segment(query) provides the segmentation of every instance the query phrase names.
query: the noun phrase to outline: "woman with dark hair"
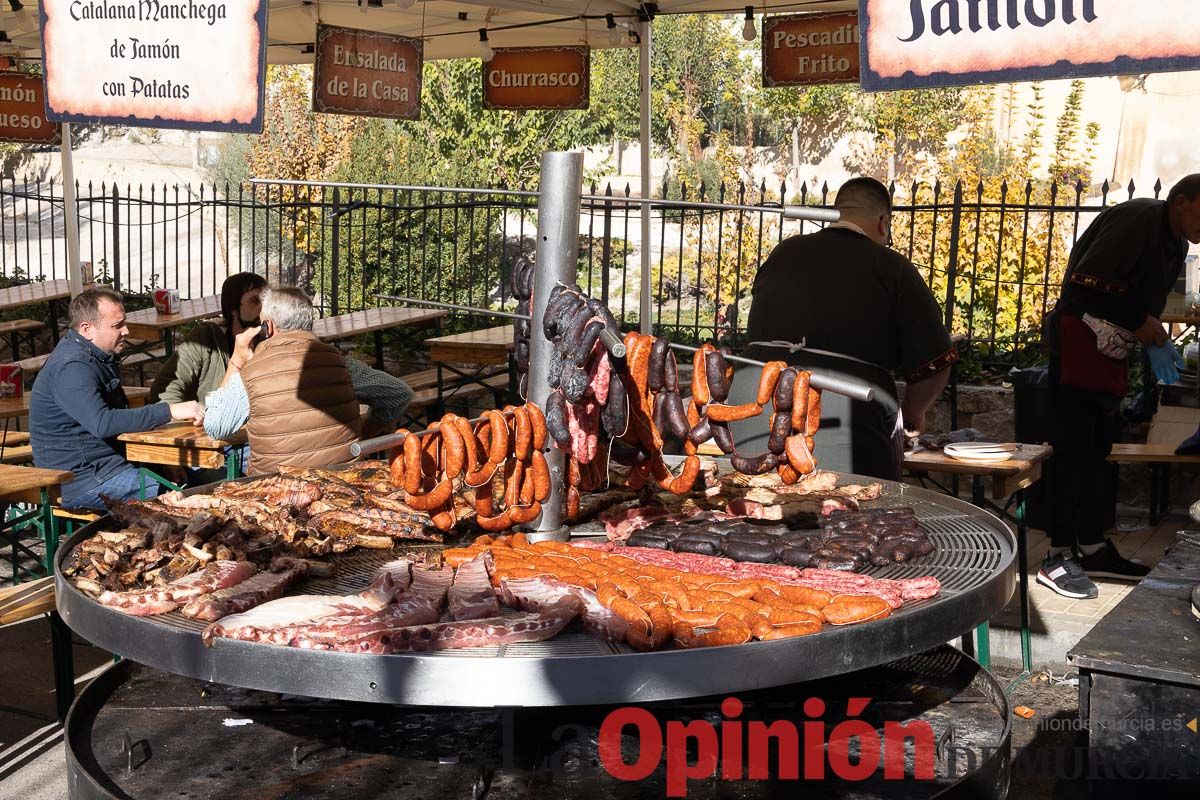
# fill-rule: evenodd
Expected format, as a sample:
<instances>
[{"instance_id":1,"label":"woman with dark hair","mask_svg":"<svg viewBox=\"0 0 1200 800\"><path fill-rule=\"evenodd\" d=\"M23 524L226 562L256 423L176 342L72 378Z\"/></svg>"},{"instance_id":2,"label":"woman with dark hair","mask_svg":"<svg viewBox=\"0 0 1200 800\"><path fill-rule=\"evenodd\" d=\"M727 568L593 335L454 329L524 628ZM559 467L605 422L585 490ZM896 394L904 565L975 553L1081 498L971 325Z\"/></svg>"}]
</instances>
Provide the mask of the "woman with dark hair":
<instances>
[{"instance_id":1,"label":"woman with dark hair","mask_svg":"<svg viewBox=\"0 0 1200 800\"><path fill-rule=\"evenodd\" d=\"M254 273L238 273L227 278L221 287L221 310L223 322L203 322L198 324L164 364L151 388L152 402L182 402L186 400L203 400L207 393L218 388L224 376L234 347L234 338L243 331L259 324L262 291L266 286L266 279Z\"/></svg>"},{"instance_id":2,"label":"woman with dark hair","mask_svg":"<svg viewBox=\"0 0 1200 800\"><path fill-rule=\"evenodd\" d=\"M267 283L264 277L252 273L238 273L225 279L221 290L222 322L204 322L197 325L163 366L151 389L152 402L182 402L188 400L204 401L208 394L221 386L234 350L234 338L245 330L258 326L262 307L261 295ZM363 433L365 439L395 429L413 395L412 389L401 380L385 372L371 368L352 356L344 356L357 399L371 408Z\"/></svg>"}]
</instances>

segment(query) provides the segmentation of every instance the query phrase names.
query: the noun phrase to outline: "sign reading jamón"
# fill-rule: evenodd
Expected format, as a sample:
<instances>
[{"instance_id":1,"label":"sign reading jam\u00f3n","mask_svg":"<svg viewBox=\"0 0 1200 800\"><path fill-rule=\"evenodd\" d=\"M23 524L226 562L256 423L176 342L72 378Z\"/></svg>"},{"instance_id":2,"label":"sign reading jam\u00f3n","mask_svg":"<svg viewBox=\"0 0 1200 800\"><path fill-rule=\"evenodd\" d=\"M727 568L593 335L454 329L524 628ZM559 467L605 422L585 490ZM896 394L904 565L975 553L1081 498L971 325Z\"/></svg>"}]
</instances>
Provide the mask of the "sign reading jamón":
<instances>
[{"instance_id":1,"label":"sign reading jam\u00f3n","mask_svg":"<svg viewBox=\"0 0 1200 800\"><path fill-rule=\"evenodd\" d=\"M1197 0L929 0L859 0L862 23L862 88L872 91L969 84L1188 70L1200 69L1200 38L1186 21L1196 19Z\"/></svg>"},{"instance_id":2,"label":"sign reading jam\u00f3n","mask_svg":"<svg viewBox=\"0 0 1200 800\"><path fill-rule=\"evenodd\" d=\"M253 133L261 132L266 59L266 0L40 0L40 13L44 60L47 116L56 122L84 122Z\"/></svg>"},{"instance_id":3,"label":"sign reading jam\u00f3n","mask_svg":"<svg viewBox=\"0 0 1200 800\"><path fill-rule=\"evenodd\" d=\"M859 78L859 55L860 33L857 12L842 13L769 16L763 20L763 86L774 87L857 82Z\"/></svg>"},{"instance_id":4,"label":"sign reading jam\u00f3n","mask_svg":"<svg viewBox=\"0 0 1200 800\"><path fill-rule=\"evenodd\" d=\"M590 99L590 50L585 47L551 47L547 48L497 48L491 61L483 63L484 107L490 109L528 110L533 109L587 109Z\"/></svg>"},{"instance_id":5,"label":"sign reading jam\u00f3n","mask_svg":"<svg viewBox=\"0 0 1200 800\"><path fill-rule=\"evenodd\" d=\"M423 43L419 39L340 27L320 25L317 32L316 55L313 90L313 110L320 112L349 114L411 120L420 119L420 110Z\"/></svg>"},{"instance_id":6,"label":"sign reading jam\u00f3n","mask_svg":"<svg viewBox=\"0 0 1200 800\"><path fill-rule=\"evenodd\" d=\"M16 72L0 72L0 141L30 143L51 143L57 140L58 126L46 119L44 85L42 76Z\"/></svg>"}]
</instances>

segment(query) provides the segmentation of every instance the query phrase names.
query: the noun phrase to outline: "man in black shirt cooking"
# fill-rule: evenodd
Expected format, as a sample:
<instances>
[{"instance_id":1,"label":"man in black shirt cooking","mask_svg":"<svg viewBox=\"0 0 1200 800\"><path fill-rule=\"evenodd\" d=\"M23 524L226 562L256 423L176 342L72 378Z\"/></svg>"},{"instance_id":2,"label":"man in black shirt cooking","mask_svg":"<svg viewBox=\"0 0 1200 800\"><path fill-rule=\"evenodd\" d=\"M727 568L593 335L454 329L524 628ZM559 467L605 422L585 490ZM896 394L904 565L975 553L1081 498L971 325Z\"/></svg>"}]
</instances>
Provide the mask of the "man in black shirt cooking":
<instances>
[{"instance_id":1,"label":"man in black shirt cooking","mask_svg":"<svg viewBox=\"0 0 1200 800\"><path fill-rule=\"evenodd\" d=\"M778 244L756 274L748 325L749 342L804 342L806 347L838 353L885 368L908 381L901 409L905 429L922 432L926 414L943 389L957 355L942 321L943 315L928 286L910 261L889 248L891 229L891 197L884 184L870 178L856 178L841 186L834 203L841 220L814 234L791 237ZM855 414L855 437L885 443L892 440L896 421L879 414ZM898 480L900 451L892 447L880 467L865 474ZM861 424L878 430L856 430Z\"/></svg>"},{"instance_id":2,"label":"man in black shirt cooking","mask_svg":"<svg viewBox=\"0 0 1200 800\"><path fill-rule=\"evenodd\" d=\"M1200 173L1181 178L1164 201L1138 198L1105 210L1089 227L1072 250L1059 301L1046 323L1046 342L1050 351L1050 385L1053 397L1055 423L1051 442L1055 451L1048 470L1056 510L1050 526L1051 547L1039 571L1037 580L1063 596L1085 599L1098 597L1098 589L1088 576L1138 580L1149 572L1146 566L1124 559L1104 533L1107 519L1114 517L1115 487L1106 462L1119 431L1119 405L1128 387L1127 358L1138 344L1144 346L1156 378L1166 383L1176 382L1182 361L1158 318L1181 271L1189 242L1200 243Z\"/></svg>"}]
</instances>

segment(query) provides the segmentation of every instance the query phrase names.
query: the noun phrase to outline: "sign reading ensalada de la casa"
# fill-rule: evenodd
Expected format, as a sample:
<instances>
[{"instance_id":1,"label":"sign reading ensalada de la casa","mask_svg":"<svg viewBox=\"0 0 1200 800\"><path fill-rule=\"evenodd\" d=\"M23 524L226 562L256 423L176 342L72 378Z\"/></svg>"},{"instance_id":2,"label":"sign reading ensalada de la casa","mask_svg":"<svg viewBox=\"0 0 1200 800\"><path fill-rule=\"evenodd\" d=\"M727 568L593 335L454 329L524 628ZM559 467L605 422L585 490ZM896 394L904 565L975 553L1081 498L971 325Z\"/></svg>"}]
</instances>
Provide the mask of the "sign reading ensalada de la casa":
<instances>
[{"instance_id":1,"label":"sign reading ensalada de la casa","mask_svg":"<svg viewBox=\"0 0 1200 800\"><path fill-rule=\"evenodd\" d=\"M263 99L266 59L266 0L40 0L47 116L57 122L83 122L255 133L262 131Z\"/></svg>"},{"instance_id":2,"label":"sign reading ensalada de la casa","mask_svg":"<svg viewBox=\"0 0 1200 800\"><path fill-rule=\"evenodd\" d=\"M590 99L590 49L585 47L549 47L545 48L496 48L493 60L483 63L484 107L490 109L528 110L533 109L587 109Z\"/></svg>"},{"instance_id":3,"label":"sign reading ensalada de la casa","mask_svg":"<svg viewBox=\"0 0 1200 800\"><path fill-rule=\"evenodd\" d=\"M317 112L350 114L410 120L420 119L423 44L420 39L341 27L321 25L317 31L313 92L313 109Z\"/></svg>"},{"instance_id":4,"label":"sign reading ensalada de la casa","mask_svg":"<svg viewBox=\"0 0 1200 800\"><path fill-rule=\"evenodd\" d=\"M52 143L58 138L58 126L49 121L45 115L44 86L42 76L18 72L0 72L0 141L30 143Z\"/></svg>"},{"instance_id":5,"label":"sign reading ensalada de la casa","mask_svg":"<svg viewBox=\"0 0 1200 800\"><path fill-rule=\"evenodd\" d=\"M1200 20L1199 0L947 0L859 0L862 23L862 88L872 91L969 84L1200 69L1200 38L1195 21Z\"/></svg>"},{"instance_id":6,"label":"sign reading ensalada de la casa","mask_svg":"<svg viewBox=\"0 0 1200 800\"><path fill-rule=\"evenodd\" d=\"M860 34L857 12L769 16L763 19L763 48L763 85L769 87L796 86L855 82L859 80Z\"/></svg>"}]
</instances>

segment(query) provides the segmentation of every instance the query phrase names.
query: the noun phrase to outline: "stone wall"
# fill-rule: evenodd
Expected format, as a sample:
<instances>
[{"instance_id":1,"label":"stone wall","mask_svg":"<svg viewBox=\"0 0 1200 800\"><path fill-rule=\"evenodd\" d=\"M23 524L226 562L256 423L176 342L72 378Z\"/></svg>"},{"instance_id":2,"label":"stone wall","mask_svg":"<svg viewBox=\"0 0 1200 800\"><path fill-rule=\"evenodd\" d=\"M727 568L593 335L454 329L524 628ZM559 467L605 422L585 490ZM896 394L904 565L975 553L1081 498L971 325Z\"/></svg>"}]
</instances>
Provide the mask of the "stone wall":
<instances>
[{"instance_id":1,"label":"stone wall","mask_svg":"<svg viewBox=\"0 0 1200 800\"><path fill-rule=\"evenodd\" d=\"M996 386L960 386L958 388L958 428L974 428L1000 441L1015 441L1013 391L1010 387ZM944 393L927 416L927 432L949 432L951 416L949 400ZM902 397L905 386L901 383L898 387Z\"/></svg>"}]
</instances>

